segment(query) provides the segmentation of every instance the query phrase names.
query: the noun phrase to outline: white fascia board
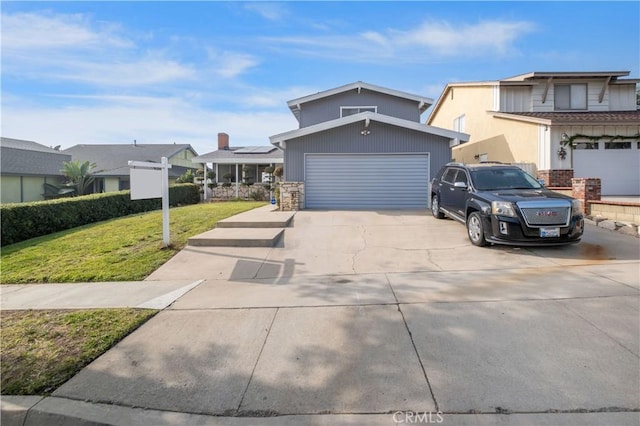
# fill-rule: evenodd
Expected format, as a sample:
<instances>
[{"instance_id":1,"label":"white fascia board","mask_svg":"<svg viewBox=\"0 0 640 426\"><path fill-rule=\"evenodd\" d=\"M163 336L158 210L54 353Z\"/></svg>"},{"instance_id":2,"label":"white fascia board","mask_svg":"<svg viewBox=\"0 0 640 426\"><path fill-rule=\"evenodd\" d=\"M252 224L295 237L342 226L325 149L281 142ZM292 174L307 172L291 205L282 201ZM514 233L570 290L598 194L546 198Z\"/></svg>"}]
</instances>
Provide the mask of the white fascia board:
<instances>
[{"instance_id":1,"label":"white fascia board","mask_svg":"<svg viewBox=\"0 0 640 426\"><path fill-rule=\"evenodd\" d=\"M441 136L452 139L459 139L463 141L469 141L470 135L466 134L407 120L376 113L368 112L364 112L302 128L269 137L270 141L273 145L280 146L281 142L335 128L361 121L375 121L434 135Z\"/></svg>"},{"instance_id":2,"label":"white fascia board","mask_svg":"<svg viewBox=\"0 0 640 426\"><path fill-rule=\"evenodd\" d=\"M301 104L324 98L352 90L359 90L364 89L418 102L425 109L432 105L434 101L433 99L392 89L390 89L363 82L355 82L346 85L288 101L287 104L291 110L299 110Z\"/></svg>"},{"instance_id":3,"label":"white fascia board","mask_svg":"<svg viewBox=\"0 0 640 426\"><path fill-rule=\"evenodd\" d=\"M545 79L550 77L559 78L598 78L611 76L612 77L622 77L627 76L631 73L627 71L596 71L594 72L532 72L503 79L500 81L522 81L535 78L541 78Z\"/></svg>"}]
</instances>

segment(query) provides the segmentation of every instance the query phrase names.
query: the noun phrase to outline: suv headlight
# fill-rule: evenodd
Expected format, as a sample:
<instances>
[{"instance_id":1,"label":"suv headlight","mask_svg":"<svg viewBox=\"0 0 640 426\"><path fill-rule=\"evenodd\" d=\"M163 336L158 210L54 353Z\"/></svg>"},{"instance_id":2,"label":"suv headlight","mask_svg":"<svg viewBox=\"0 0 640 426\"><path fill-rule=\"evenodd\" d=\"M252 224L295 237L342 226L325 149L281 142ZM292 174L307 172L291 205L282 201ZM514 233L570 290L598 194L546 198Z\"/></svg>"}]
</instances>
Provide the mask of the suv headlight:
<instances>
[{"instance_id":1,"label":"suv headlight","mask_svg":"<svg viewBox=\"0 0 640 426\"><path fill-rule=\"evenodd\" d=\"M582 204L580 201L581 200L573 199L571 202L572 214L574 215L583 213Z\"/></svg>"},{"instance_id":2,"label":"suv headlight","mask_svg":"<svg viewBox=\"0 0 640 426\"><path fill-rule=\"evenodd\" d=\"M491 205L492 205L492 214L502 216L517 217L513 204L509 202L499 201L493 201Z\"/></svg>"}]
</instances>

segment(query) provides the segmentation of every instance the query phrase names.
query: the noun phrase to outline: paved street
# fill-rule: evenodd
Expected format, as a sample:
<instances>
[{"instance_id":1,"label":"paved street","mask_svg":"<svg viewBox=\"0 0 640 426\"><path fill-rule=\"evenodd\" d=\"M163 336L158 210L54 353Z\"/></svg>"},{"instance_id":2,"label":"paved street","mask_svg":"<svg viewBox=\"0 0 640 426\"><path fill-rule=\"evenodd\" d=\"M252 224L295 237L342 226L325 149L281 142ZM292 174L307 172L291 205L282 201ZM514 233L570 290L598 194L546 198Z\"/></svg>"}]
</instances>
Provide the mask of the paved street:
<instances>
[{"instance_id":1,"label":"paved street","mask_svg":"<svg viewBox=\"0 0 640 426\"><path fill-rule=\"evenodd\" d=\"M164 423L237 424L405 424L394 412L442 412L442 424L637 424L640 419L639 239L590 226L579 245L549 248L475 247L469 243L463 226L450 220L437 221L425 212L350 212L300 211L276 248L187 247L147 279L151 281L202 282L78 374L42 403L98 413L109 411L106 404L150 409L138 418ZM138 409L129 408L124 420Z\"/></svg>"}]
</instances>

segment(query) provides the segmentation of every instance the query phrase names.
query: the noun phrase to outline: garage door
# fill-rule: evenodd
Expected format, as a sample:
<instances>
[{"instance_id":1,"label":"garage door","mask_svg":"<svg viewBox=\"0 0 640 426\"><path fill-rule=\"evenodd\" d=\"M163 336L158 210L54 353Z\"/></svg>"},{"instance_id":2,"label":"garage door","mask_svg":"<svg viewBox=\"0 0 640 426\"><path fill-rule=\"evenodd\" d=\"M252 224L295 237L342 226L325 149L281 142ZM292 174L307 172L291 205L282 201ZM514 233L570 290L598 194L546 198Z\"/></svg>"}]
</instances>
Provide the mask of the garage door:
<instances>
[{"instance_id":1,"label":"garage door","mask_svg":"<svg viewBox=\"0 0 640 426\"><path fill-rule=\"evenodd\" d=\"M416 154L307 154L305 161L305 208L340 209L423 209L428 207L429 165L429 154Z\"/></svg>"},{"instance_id":2,"label":"garage door","mask_svg":"<svg viewBox=\"0 0 640 426\"><path fill-rule=\"evenodd\" d=\"M599 149L574 149L574 177L593 177L601 179L601 195L640 195L640 181L637 176L640 168L640 148L636 142L632 142L625 144L611 144L616 147L622 146L627 149L606 149L606 143L600 142Z\"/></svg>"}]
</instances>

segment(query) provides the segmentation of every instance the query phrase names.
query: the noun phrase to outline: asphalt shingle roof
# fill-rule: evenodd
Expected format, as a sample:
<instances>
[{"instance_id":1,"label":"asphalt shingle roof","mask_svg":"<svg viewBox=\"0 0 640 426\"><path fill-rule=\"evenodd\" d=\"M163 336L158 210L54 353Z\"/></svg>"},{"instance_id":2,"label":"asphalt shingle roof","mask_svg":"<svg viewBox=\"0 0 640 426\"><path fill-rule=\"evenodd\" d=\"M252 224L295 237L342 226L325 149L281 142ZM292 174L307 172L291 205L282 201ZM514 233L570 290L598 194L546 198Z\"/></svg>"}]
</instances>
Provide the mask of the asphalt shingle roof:
<instances>
[{"instance_id":1,"label":"asphalt shingle roof","mask_svg":"<svg viewBox=\"0 0 640 426\"><path fill-rule=\"evenodd\" d=\"M0 138L0 172L4 175L41 176L62 176L61 170L65 161L71 161L71 155L58 151L35 142L8 138Z\"/></svg>"},{"instance_id":2,"label":"asphalt shingle roof","mask_svg":"<svg viewBox=\"0 0 640 426\"><path fill-rule=\"evenodd\" d=\"M621 124L635 124L640 125L640 111L614 111L592 112L514 112L508 114L519 116L544 119L552 121L554 123L582 123L586 124L606 122L612 124L620 123Z\"/></svg>"},{"instance_id":3,"label":"asphalt shingle roof","mask_svg":"<svg viewBox=\"0 0 640 426\"><path fill-rule=\"evenodd\" d=\"M138 144L134 145L118 144L79 144L64 150L63 152L71 155L73 160L89 161L97 164L93 176L128 176L130 172L128 161L135 161L160 162L162 157L169 158L182 151L187 149L195 152L190 144ZM174 177L182 175L187 168L174 166L169 171L169 176Z\"/></svg>"}]
</instances>

